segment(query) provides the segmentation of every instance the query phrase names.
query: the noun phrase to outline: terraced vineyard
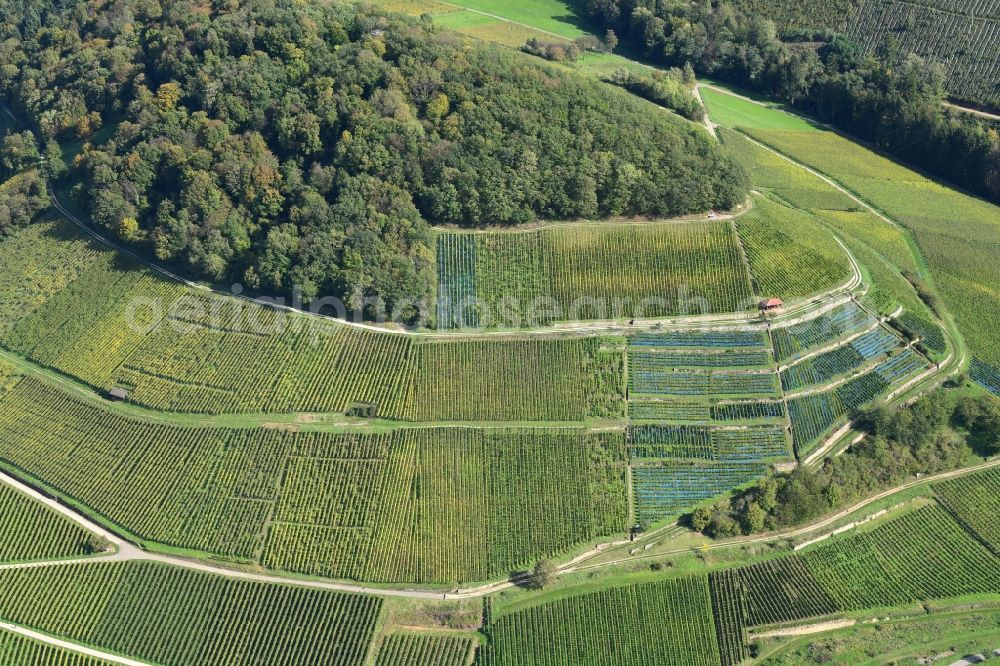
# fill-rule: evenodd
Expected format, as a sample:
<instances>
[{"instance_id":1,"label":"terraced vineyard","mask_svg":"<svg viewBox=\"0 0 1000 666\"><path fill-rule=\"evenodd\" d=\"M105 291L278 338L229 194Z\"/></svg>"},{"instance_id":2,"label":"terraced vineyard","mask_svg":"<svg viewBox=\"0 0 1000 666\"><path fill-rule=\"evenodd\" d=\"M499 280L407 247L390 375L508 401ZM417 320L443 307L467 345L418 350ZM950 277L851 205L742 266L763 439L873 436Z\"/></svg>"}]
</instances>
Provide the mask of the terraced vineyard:
<instances>
[{"instance_id":1,"label":"terraced vineyard","mask_svg":"<svg viewBox=\"0 0 1000 666\"><path fill-rule=\"evenodd\" d=\"M896 226L862 208L860 204L825 181L778 154L756 143L740 132L722 127L718 129L721 140L747 168L755 188L814 215L817 221L827 224L840 236L856 259L863 265L871 279L863 301L885 315L893 313L901 306L925 319L930 315L912 287L900 274L904 271L919 273L919 268L905 234ZM797 125L805 140L817 130L803 121L731 96L705 89L703 94L715 113L733 107L737 110L740 126L750 118L756 119L752 127ZM929 328L942 335L935 325L928 323Z\"/></svg>"},{"instance_id":2,"label":"terraced vineyard","mask_svg":"<svg viewBox=\"0 0 1000 666\"><path fill-rule=\"evenodd\" d=\"M77 557L90 554L93 548L102 546L101 540L85 531L75 524L15 489L0 481L0 553L0 564Z\"/></svg>"},{"instance_id":3,"label":"terraced vineyard","mask_svg":"<svg viewBox=\"0 0 1000 666\"><path fill-rule=\"evenodd\" d=\"M772 331L776 358L781 362L793 361L804 356L813 350L834 344L840 339L875 329L878 321L851 301L832 310L823 315L795 325L776 329Z\"/></svg>"},{"instance_id":4,"label":"terraced vineyard","mask_svg":"<svg viewBox=\"0 0 1000 666\"><path fill-rule=\"evenodd\" d=\"M901 340L880 327L857 338L843 346L806 359L789 367L781 372L781 384L786 391L793 391L807 386L827 383L837 377L856 370L864 365L884 357L901 345Z\"/></svg>"},{"instance_id":5,"label":"terraced vineyard","mask_svg":"<svg viewBox=\"0 0 1000 666\"><path fill-rule=\"evenodd\" d=\"M995 323L1000 317L1000 295L995 288L1000 282L1000 265L993 250L1000 222L1000 208L981 200L959 193L878 155L832 132L747 129L749 134L782 152L830 176L908 229L912 233L949 310L953 315L975 359L1000 368L1000 351L995 342Z\"/></svg>"},{"instance_id":6,"label":"terraced vineyard","mask_svg":"<svg viewBox=\"0 0 1000 666\"><path fill-rule=\"evenodd\" d=\"M125 417L70 397L33 379L26 379L0 400L0 458L90 507L110 521L142 539L262 563L271 568L342 578L421 582L476 581L502 575L543 555L559 553L585 540L624 531L626 519L624 437L621 432L590 433L581 429L486 430L469 428L403 428L385 434L302 432L169 426ZM519 520L531 519L538 529L519 530Z\"/></svg>"},{"instance_id":7,"label":"terraced vineyard","mask_svg":"<svg viewBox=\"0 0 1000 666\"><path fill-rule=\"evenodd\" d=\"M767 426L730 429L720 429L700 426L638 425L629 427L628 438L630 455L634 458L686 458L710 460L722 462L758 462L774 458L786 458L789 453L783 427Z\"/></svg>"},{"instance_id":8,"label":"terraced vineyard","mask_svg":"<svg viewBox=\"0 0 1000 666\"><path fill-rule=\"evenodd\" d=\"M628 444L632 467L635 513L642 524L656 523L764 475L769 464L787 460L790 451L784 423L784 404L778 400L779 388L766 332L761 330L739 331L644 332L628 338L629 417L635 422L628 428ZM720 371L718 367L742 367L738 370Z\"/></svg>"},{"instance_id":9,"label":"terraced vineyard","mask_svg":"<svg viewBox=\"0 0 1000 666\"><path fill-rule=\"evenodd\" d=\"M606 319L712 313L746 310L754 307L748 272L730 222L707 222L687 223L558 226L537 231L515 233L441 234L438 241L438 327L493 325L533 326L556 320Z\"/></svg>"},{"instance_id":10,"label":"terraced vineyard","mask_svg":"<svg viewBox=\"0 0 1000 666\"><path fill-rule=\"evenodd\" d=\"M1000 558L1000 471L992 469L934 485L935 493L941 502L957 521L961 524Z\"/></svg>"},{"instance_id":11,"label":"terraced vineyard","mask_svg":"<svg viewBox=\"0 0 1000 666\"><path fill-rule=\"evenodd\" d=\"M239 581L147 562L129 562L0 571L0 619L121 654L167 666L201 666L205 664L322 664L326 666L361 666L382 611L381 601L373 597Z\"/></svg>"},{"instance_id":12,"label":"terraced vineyard","mask_svg":"<svg viewBox=\"0 0 1000 666\"><path fill-rule=\"evenodd\" d=\"M473 639L461 637L421 634L393 634L386 638L379 651L375 666L466 666L474 646Z\"/></svg>"},{"instance_id":13,"label":"terraced vineyard","mask_svg":"<svg viewBox=\"0 0 1000 666\"><path fill-rule=\"evenodd\" d=\"M787 401L797 456L802 459L808 456L835 424L875 400L895 384L901 383L927 369L927 362L911 349L907 349L878 365L872 370L826 391L794 398Z\"/></svg>"},{"instance_id":14,"label":"terraced vineyard","mask_svg":"<svg viewBox=\"0 0 1000 666\"><path fill-rule=\"evenodd\" d=\"M701 575L606 590L559 600L547 604L514 611L497 618L484 628L489 642L480 651L477 666L616 666L639 666L653 663L664 666L716 666L720 659L715 631L707 576Z\"/></svg>"},{"instance_id":15,"label":"terraced vineyard","mask_svg":"<svg viewBox=\"0 0 1000 666\"><path fill-rule=\"evenodd\" d=\"M636 506L636 515L641 524L649 524L675 517L703 501L722 495L737 487L747 484L763 476L769 467L758 463L726 463L694 462L679 460L667 460L656 463L649 463L633 466L632 472Z\"/></svg>"}]
</instances>

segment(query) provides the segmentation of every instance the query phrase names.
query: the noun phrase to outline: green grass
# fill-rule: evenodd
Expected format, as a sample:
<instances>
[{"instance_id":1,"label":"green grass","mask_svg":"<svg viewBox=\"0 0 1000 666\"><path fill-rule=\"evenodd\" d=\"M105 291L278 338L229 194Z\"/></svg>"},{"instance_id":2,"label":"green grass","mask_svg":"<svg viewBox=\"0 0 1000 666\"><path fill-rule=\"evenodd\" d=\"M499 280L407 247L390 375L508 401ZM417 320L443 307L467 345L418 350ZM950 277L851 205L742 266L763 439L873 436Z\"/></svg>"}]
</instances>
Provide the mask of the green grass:
<instances>
[{"instance_id":1,"label":"green grass","mask_svg":"<svg viewBox=\"0 0 1000 666\"><path fill-rule=\"evenodd\" d=\"M28 377L0 399L0 460L77 501L139 540L298 573L385 582L468 582L500 577L543 556L559 554L597 537L624 532L626 517L624 433L561 429L402 428L385 433L326 433L254 428L236 430L171 426L120 416L68 396Z\"/></svg>"},{"instance_id":2,"label":"green grass","mask_svg":"<svg viewBox=\"0 0 1000 666\"><path fill-rule=\"evenodd\" d=\"M721 659L716 641L707 576L701 575L633 586L609 589L523 609L498 617L484 628L489 643L482 648L477 664L481 666L609 666L637 666L649 664L664 666L716 666Z\"/></svg>"},{"instance_id":3,"label":"green grass","mask_svg":"<svg viewBox=\"0 0 1000 666\"><path fill-rule=\"evenodd\" d=\"M807 130L815 129L815 125L800 117L778 111L740 97L702 86L701 93L711 120L721 125L732 128L745 128Z\"/></svg>"},{"instance_id":4,"label":"green grass","mask_svg":"<svg viewBox=\"0 0 1000 666\"><path fill-rule=\"evenodd\" d=\"M584 17L583 3L575 0L510 0L500 3L490 0L449 0L454 4L470 9L483 12L571 39L590 34L592 28Z\"/></svg>"},{"instance_id":5,"label":"green grass","mask_svg":"<svg viewBox=\"0 0 1000 666\"><path fill-rule=\"evenodd\" d=\"M74 523L8 485L0 482L0 535L4 536L0 544L0 564L79 557L90 554L88 543L89 533Z\"/></svg>"},{"instance_id":6,"label":"green grass","mask_svg":"<svg viewBox=\"0 0 1000 666\"><path fill-rule=\"evenodd\" d=\"M360 666L365 663L368 646L382 612L382 600L372 597L242 581L145 562L128 562L0 571L0 617L7 621L116 653L167 666L200 666L208 664L322 664L330 666Z\"/></svg>"}]
</instances>

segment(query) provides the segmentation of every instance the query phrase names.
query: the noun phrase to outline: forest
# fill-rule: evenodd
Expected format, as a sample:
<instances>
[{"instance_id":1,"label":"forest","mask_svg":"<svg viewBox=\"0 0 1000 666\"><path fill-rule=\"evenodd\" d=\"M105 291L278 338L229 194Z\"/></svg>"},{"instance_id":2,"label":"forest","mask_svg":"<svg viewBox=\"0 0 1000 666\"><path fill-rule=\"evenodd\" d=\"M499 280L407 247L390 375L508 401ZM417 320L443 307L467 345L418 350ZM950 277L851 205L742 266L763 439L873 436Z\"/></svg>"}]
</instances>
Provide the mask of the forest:
<instances>
[{"instance_id":1,"label":"forest","mask_svg":"<svg viewBox=\"0 0 1000 666\"><path fill-rule=\"evenodd\" d=\"M731 207L746 197L746 175L701 130L613 88L556 69L521 54L471 42L422 20L386 15L348 3L300 3L289 0L100 1L0 1L0 96L32 129L11 154L12 171L32 164L23 140L34 135L36 153L58 157L58 146L83 146L68 167L74 199L96 223L194 277L220 283L231 279L263 294L289 294L295 286L307 302L320 295L342 297L350 307L385 311L429 299L434 278L430 225L487 226L525 223L538 219L668 216Z\"/></svg>"},{"instance_id":2,"label":"forest","mask_svg":"<svg viewBox=\"0 0 1000 666\"><path fill-rule=\"evenodd\" d=\"M712 77L785 102L918 167L996 202L1000 201L1000 135L994 127L969 115L946 110L942 104L946 97L943 68L890 45L874 56L865 56L858 45L842 35L826 30L797 30L783 41L773 22L761 16L745 14L727 1L700 0L696 2L672 1L651 3L644 0L587 0L587 15L603 28L613 29L624 47L653 62L680 68L690 63L697 74Z\"/></svg>"}]
</instances>

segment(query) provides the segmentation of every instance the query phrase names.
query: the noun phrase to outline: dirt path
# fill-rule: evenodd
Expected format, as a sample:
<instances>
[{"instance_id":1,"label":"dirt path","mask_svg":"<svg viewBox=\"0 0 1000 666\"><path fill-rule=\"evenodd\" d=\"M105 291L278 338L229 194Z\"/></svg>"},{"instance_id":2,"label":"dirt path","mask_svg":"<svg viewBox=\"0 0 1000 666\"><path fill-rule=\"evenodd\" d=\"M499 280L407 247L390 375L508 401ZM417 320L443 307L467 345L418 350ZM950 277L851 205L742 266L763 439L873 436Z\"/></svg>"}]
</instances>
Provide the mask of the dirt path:
<instances>
[{"instance_id":1,"label":"dirt path","mask_svg":"<svg viewBox=\"0 0 1000 666\"><path fill-rule=\"evenodd\" d=\"M996 121L1000 121L1000 115L972 108L949 102L942 102L942 105L950 109L954 109L962 112Z\"/></svg>"},{"instance_id":2,"label":"dirt path","mask_svg":"<svg viewBox=\"0 0 1000 666\"><path fill-rule=\"evenodd\" d=\"M63 640L22 627L0 621L0 630L12 633L69 651L124 666L151 666L149 662L144 662L97 650L81 645Z\"/></svg>"}]
</instances>

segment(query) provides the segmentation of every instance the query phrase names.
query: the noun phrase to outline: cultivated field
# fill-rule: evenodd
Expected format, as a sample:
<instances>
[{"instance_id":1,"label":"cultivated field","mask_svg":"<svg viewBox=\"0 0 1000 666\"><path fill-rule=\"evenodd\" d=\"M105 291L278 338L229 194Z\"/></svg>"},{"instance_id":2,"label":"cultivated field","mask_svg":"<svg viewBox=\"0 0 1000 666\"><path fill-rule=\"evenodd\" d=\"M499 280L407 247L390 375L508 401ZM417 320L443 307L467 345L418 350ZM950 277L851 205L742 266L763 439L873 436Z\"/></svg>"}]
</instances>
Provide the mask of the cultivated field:
<instances>
[{"instance_id":1,"label":"cultivated field","mask_svg":"<svg viewBox=\"0 0 1000 666\"><path fill-rule=\"evenodd\" d=\"M707 576L701 575L608 590L569 598L509 613L494 619L485 629L489 642L481 651L477 664L484 666L562 666L569 664L584 666L637 666L654 663L666 666L713 666L719 663L719 649L716 643Z\"/></svg>"},{"instance_id":2,"label":"cultivated field","mask_svg":"<svg viewBox=\"0 0 1000 666\"><path fill-rule=\"evenodd\" d=\"M438 241L438 325L442 328L483 325L536 325L556 320L613 319L718 313L751 309L753 301L750 279L732 224L726 221L684 223L559 226L537 231L511 233L441 234ZM554 301L534 315L531 307Z\"/></svg>"},{"instance_id":3,"label":"cultivated field","mask_svg":"<svg viewBox=\"0 0 1000 666\"><path fill-rule=\"evenodd\" d=\"M406 336L363 329L189 290L152 274L90 242L62 222L46 222L19 231L0 245L0 268L13 277L0 285L0 344L39 363L78 378L102 391L118 385L128 389L134 402L157 409L201 413L264 412L343 412L360 405L376 416L408 420L580 420L593 411L623 411L615 406L614 363L600 352L601 343L588 340L498 340L490 342L453 341L423 345Z\"/></svg>"},{"instance_id":4,"label":"cultivated field","mask_svg":"<svg viewBox=\"0 0 1000 666\"><path fill-rule=\"evenodd\" d=\"M112 666L112 662L102 660L66 650L9 632L0 629L0 654L4 659L4 663L8 666Z\"/></svg>"},{"instance_id":5,"label":"cultivated field","mask_svg":"<svg viewBox=\"0 0 1000 666\"><path fill-rule=\"evenodd\" d=\"M144 562L129 562L0 571L0 617L7 621L103 649L166 666L201 666L205 664L322 664L326 666L362 666L381 611L381 600L370 597L240 581Z\"/></svg>"},{"instance_id":6,"label":"cultivated field","mask_svg":"<svg viewBox=\"0 0 1000 666\"><path fill-rule=\"evenodd\" d=\"M749 129L749 133L756 138L832 177L903 225L912 232L934 279L970 348L978 359L995 367L1000 366L1000 348L996 345L995 322L1000 316L1000 262L996 242L1000 221L1000 208L947 188L843 138L831 132Z\"/></svg>"},{"instance_id":7,"label":"cultivated field","mask_svg":"<svg viewBox=\"0 0 1000 666\"><path fill-rule=\"evenodd\" d=\"M473 639L461 637L421 634L394 634L386 638L379 651L375 666L466 666L474 646Z\"/></svg>"},{"instance_id":8,"label":"cultivated field","mask_svg":"<svg viewBox=\"0 0 1000 666\"><path fill-rule=\"evenodd\" d=\"M89 554L88 533L75 524L15 489L0 482L0 564L77 557ZM99 543L95 536L94 545Z\"/></svg>"},{"instance_id":9,"label":"cultivated field","mask_svg":"<svg viewBox=\"0 0 1000 666\"><path fill-rule=\"evenodd\" d=\"M501 576L542 556L560 553L595 537L623 532L626 526L625 444L622 432L590 433L580 429L544 429L404 428L381 434L305 432L265 429L228 429L172 426L121 416L72 398L33 379L25 379L0 401L0 458L90 507L101 516L144 540L254 562L276 569L362 580L425 582L475 581Z\"/></svg>"}]
</instances>

